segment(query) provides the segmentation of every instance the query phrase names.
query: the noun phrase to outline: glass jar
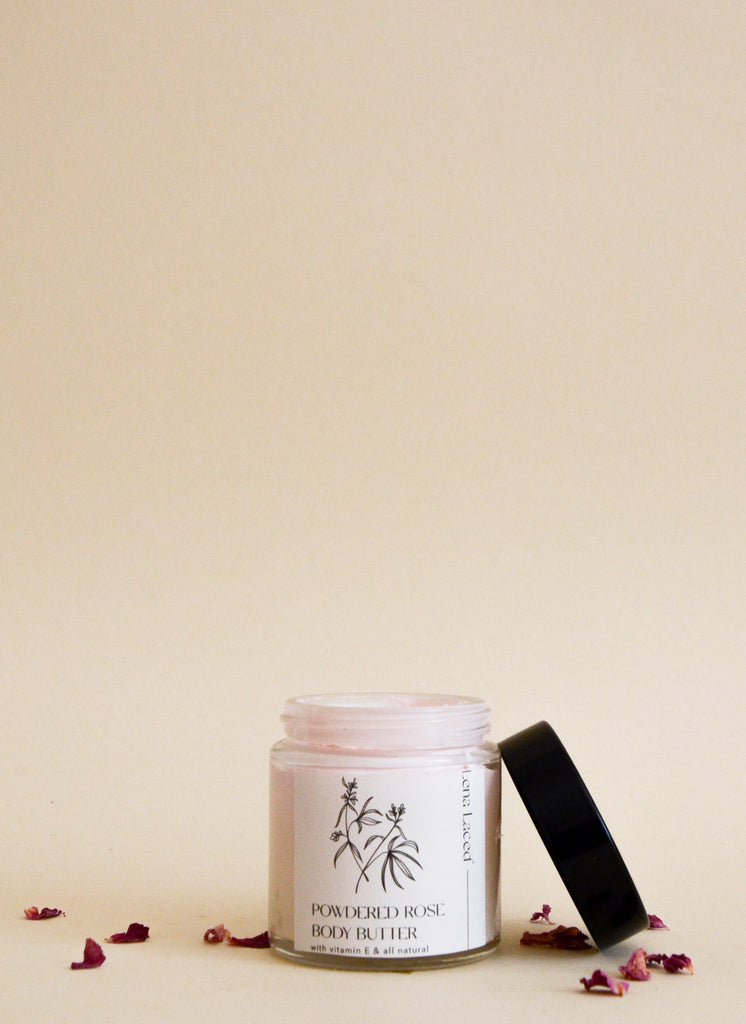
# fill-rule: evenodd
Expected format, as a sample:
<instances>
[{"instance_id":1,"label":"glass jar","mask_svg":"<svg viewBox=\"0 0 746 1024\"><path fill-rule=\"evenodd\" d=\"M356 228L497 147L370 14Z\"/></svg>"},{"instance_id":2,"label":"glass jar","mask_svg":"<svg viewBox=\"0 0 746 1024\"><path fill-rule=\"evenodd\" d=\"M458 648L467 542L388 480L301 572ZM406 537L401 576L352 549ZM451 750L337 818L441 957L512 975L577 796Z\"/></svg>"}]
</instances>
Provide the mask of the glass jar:
<instances>
[{"instance_id":1,"label":"glass jar","mask_svg":"<svg viewBox=\"0 0 746 1024\"><path fill-rule=\"evenodd\" d=\"M367 970L407 970L438 967L476 960L494 951L499 939L500 757L497 747L486 740L489 709L483 701L467 697L392 693L309 696L287 700L283 717L286 738L273 746L270 755L270 829L269 928L272 947L281 955L310 965Z\"/></svg>"}]
</instances>

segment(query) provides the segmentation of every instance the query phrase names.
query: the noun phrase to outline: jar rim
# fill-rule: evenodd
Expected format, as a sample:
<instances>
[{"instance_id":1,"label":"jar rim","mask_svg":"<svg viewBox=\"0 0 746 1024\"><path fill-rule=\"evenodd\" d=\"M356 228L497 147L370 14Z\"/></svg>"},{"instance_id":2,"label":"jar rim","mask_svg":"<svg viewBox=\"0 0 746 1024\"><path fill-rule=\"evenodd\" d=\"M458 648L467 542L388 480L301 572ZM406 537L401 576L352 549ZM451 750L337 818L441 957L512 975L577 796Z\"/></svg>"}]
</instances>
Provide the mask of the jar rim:
<instances>
[{"instance_id":1,"label":"jar rim","mask_svg":"<svg viewBox=\"0 0 746 1024\"><path fill-rule=\"evenodd\" d=\"M298 696L287 700L282 718L287 736L295 740L327 746L351 748L393 749L466 747L481 743L489 729L489 707L483 699L450 694L384 692L380 693L336 693Z\"/></svg>"}]
</instances>

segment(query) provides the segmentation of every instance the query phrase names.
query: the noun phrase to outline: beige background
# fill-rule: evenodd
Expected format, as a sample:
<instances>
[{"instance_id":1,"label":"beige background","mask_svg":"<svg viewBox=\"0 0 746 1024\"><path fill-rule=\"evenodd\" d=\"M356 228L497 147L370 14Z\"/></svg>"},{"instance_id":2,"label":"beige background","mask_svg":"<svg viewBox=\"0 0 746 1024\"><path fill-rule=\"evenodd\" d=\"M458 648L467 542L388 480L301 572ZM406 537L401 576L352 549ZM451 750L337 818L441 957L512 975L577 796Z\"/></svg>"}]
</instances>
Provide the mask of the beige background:
<instances>
[{"instance_id":1,"label":"beige background","mask_svg":"<svg viewBox=\"0 0 746 1024\"><path fill-rule=\"evenodd\" d=\"M230 1020L235 1022L586 1019L634 1013L636 1020L736 1020L741 1001L744 864L745 305L744 109L746 21L742 2L283 2L2 3L2 660L0 990L9 1022ZM498 956L473 968L397 977L336 974L294 967L263 953L203 946L201 932L222 919L238 935L262 930L266 912L266 756L286 695L344 689L459 691L489 700L496 739L544 717L557 727L587 778L648 903L675 931L639 941L694 957L695 977L659 977L609 1005L582 993L576 979L600 964L616 967L634 946L584 959L533 955L516 944L528 915L548 900L563 923L580 923L509 784L505 784L504 943ZM134 919L151 925L148 945L112 948L101 971L70 973L87 934L101 939ZM63 905L66 918L30 925L21 914L30 903Z\"/></svg>"}]
</instances>

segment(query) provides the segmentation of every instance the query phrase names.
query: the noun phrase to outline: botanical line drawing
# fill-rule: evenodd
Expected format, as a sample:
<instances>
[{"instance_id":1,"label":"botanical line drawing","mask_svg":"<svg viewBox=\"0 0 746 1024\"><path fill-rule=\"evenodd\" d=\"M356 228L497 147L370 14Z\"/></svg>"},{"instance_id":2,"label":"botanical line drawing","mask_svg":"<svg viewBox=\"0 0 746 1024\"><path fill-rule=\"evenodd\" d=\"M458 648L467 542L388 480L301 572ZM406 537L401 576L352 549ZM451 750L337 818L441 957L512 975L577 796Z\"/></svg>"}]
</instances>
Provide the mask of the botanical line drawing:
<instances>
[{"instance_id":1,"label":"botanical line drawing","mask_svg":"<svg viewBox=\"0 0 746 1024\"><path fill-rule=\"evenodd\" d=\"M370 869L380 861L380 873L382 888L386 891L387 877L400 889L404 888L402 878L415 881L414 868L423 868L413 853L419 853L419 845L406 837L400 822L406 811L404 804L392 804L385 814L371 806L374 797L368 797L358 811L358 783L354 778L348 783L343 776L342 781L344 790L341 796L342 803L330 838L332 842L340 844L334 856L334 868L348 850L359 871L355 890L356 894L362 881L370 881ZM378 831L367 835L361 849L358 843L362 842L362 834L365 829L374 829L383 824L385 820L391 824L385 832Z\"/></svg>"}]
</instances>

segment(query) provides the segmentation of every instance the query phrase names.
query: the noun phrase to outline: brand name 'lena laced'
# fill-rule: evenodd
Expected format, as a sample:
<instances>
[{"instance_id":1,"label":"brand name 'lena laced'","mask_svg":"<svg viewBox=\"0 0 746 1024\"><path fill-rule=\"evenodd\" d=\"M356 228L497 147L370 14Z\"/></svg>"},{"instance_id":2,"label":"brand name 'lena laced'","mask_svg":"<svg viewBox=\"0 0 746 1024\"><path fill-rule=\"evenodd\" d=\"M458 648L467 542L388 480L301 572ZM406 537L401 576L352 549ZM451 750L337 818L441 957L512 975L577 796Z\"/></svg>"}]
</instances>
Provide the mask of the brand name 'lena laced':
<instances>
[{"instance_id":1,"label":"brand name 'lena laced'","mask_svg":"<svg viewBox=\"0 0 746 1024\"><path fill-rule=\"evenodd\" d=\"M415 920L445 916L445 905L441 903L406 905L402 907L383 905L379 906L361 905L344 905L324 903L312 903L312 934L313 938L351 939L375 941L417 939ZM335 919L339 921L396 921L399 923L384 925L359 925L354 928L352 924L328 923Z\"/></svg>"},{"instance_id":2,"label":"brand name 'lena laced'","mask_svg":"<svg viewBox=\"0 0 746 1024\"><path fill-rule=\"evenodd\" d=\"M472 820L471 799L471 780L470 782L471 769L466 768L462 772L462 840L463 862L466 863L474 864L472 853Z\"/></svg>"}]
</instances>

